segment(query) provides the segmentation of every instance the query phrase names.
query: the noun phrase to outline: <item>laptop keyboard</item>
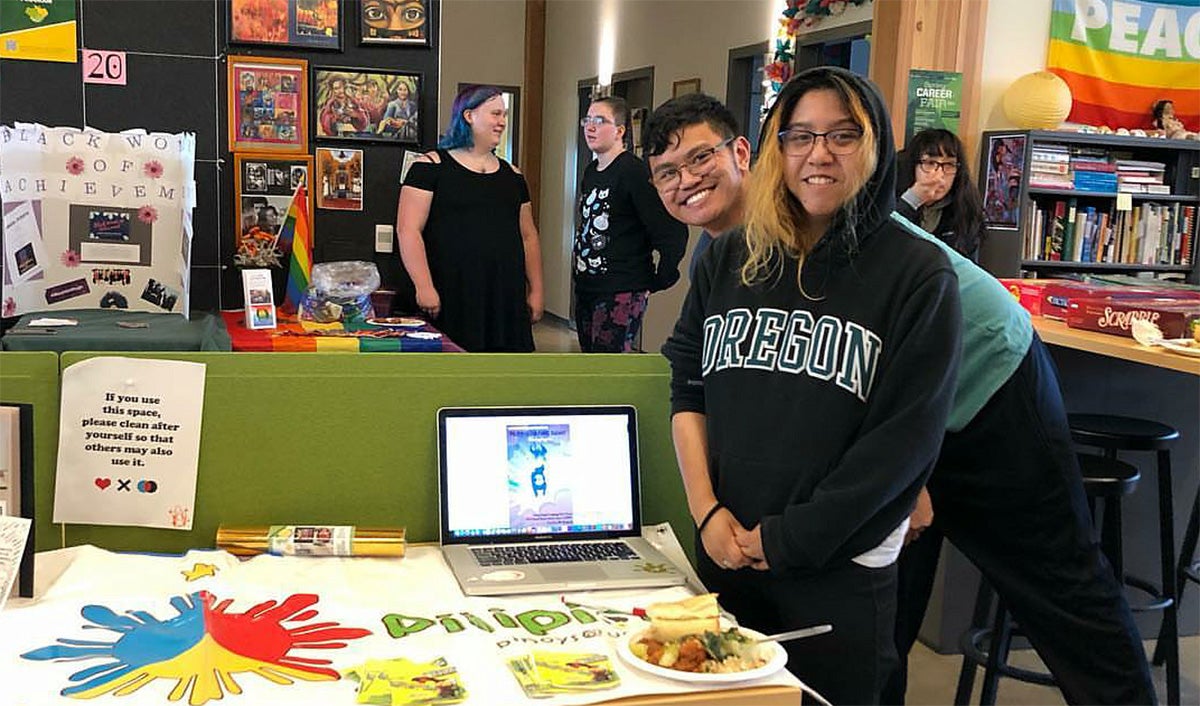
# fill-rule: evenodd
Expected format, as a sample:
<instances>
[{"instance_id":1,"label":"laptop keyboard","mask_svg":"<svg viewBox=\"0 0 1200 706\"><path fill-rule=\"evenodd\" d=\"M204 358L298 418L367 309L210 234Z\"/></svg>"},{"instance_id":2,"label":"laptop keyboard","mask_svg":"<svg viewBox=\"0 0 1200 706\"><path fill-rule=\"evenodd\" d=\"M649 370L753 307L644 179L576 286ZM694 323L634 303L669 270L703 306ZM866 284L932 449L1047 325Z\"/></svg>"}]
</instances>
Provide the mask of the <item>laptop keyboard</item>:
<instances>
[{"instance_id":1,"label":"laptop keyboard","mask_svg":"<svg viewBox=\"0 0 1200 706\"><path fill-rule=\"evenodd\" d=\"M638 559L638 555L625 542L613 541L611 542L593 542L550 545L524 545L472 548L472 553L481 566L518 565L568 562L582 562Z\"/></svg>"}]
</instances>

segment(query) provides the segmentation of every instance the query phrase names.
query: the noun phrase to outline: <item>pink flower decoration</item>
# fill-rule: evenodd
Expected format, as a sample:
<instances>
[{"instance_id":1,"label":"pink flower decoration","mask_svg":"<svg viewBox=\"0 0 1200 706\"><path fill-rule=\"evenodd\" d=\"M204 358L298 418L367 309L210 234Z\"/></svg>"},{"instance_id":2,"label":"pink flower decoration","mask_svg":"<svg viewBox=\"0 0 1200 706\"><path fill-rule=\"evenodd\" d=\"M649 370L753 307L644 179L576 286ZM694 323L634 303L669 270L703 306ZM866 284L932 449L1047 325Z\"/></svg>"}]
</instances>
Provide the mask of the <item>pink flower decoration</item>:
<instances>
[{"instance_id":1,"label":"pink flower decoration","mask_svg":"<svg viewBox=\"0 0 1200 706\"><path fill-rule=\"evenodd\" d=\"M152 160L145 163L143 169L145 176L155 179L159 178L163 175L164 169L161 163L156 160Z\"/></svg>"},{"instance_id":2,"label":"pink flower decoration","mask_svg":"<svg viewBox=\"0 0 1200 706\"><path fill-rule=\"evenodd\" d=\"M138 209L137 217L141 222L149 224L154 223L158 218L158 212L153 206L145 205Z\"/></svg>"},{"instance_id":3,"label":"pink flower decoration","mask_svg":"<svg viewBox=\"0 0 1200 706\"><path fill-rule=\"evenodd\" d=\"M85 165L83 160L76 156L70 158L66 163L66 168L69 173L73 175L79 175L84 171Z\"/></svg>"},{"instance_id":4,"label":"pink flower decoration","mask_svg":"<svg viewBox=\"0 0 1200 706\"><path fill-rule=\"evenodd\" d=\"M68 249L61 254L60 260L63 265L68 268L73 268L78 267L81 261L80 254L72 250Z\"/></svg>"},{"instance_id":5,"label":"pink flower decoration","mask_svg":"<svg viewBox=\"0 0 1200 706\"><path fill-rule=\"evenodd\" d=\"M7 318L15 315L16 311L16 301L11 297L9 297L4 300L3 305L2 316Z\"/></svg>"}]
</instances>

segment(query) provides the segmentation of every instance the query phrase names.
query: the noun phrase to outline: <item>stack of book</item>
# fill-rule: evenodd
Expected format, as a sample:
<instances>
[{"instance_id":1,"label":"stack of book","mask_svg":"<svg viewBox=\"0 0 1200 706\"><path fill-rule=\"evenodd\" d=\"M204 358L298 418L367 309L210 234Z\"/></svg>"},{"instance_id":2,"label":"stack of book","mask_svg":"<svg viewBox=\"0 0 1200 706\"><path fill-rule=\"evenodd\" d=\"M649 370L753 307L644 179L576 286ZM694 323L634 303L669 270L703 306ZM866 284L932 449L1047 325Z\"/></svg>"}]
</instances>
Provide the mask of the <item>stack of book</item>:
<instances>
[{"instance_id":1,"label":"stack of book","mask_svg":"<svg viewBox=\"0 0 1200 706\"><path fill-rule=\"evenodd\" d=\"M1075 188L1070 171L1071 156L1068 148L1064 145L1041 143L1035 143L1031 151L1029 187L1034 188L1071 190Z\"/></svg>"},{"instance_id":2,"label":"stack of book","mask_svg":"<svg viewBox=\"0 0 1200 706\"><path fill-rule=\"evenodd\" d=\"M1164 183L1165 169L1165 164L1161 162L1124 159L1117 159L1116 164L1117 190L1121 192L1169 195L1171 191L1169 186Z\"/></svg>"},{"instance_id":3,"label":"stack of book","mask_svg":"<svg viewBox=\"0 0 1200 706\"><path fill-rule=\"evenodd\" d=\"M1090 147L1074 147L1071 149L1070 166L1075 190L1096 193L1112 193L1117 191L1118 181L1116 171L1116 166L1105 149Z\"/></svg>"}]
</instances>

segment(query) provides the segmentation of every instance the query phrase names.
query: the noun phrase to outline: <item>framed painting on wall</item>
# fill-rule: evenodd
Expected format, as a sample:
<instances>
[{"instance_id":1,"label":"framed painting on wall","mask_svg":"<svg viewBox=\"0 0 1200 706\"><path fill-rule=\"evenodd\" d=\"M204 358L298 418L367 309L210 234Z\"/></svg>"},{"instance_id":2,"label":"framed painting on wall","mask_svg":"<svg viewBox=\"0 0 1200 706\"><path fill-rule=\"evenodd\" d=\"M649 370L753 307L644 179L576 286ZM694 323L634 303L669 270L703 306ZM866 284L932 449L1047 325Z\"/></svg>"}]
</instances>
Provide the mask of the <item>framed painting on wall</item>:
<instances>
[{"instance_id":1,"label":"framed painting on wall","mask_svg":"<svg viewBox=\"0 0 1200 706\"><path fill-rule=\"evenodd\" d=\"M341 50L342 46L341 13L341 0L229 0L229 44L259 45L313 49Z\"/></svg>"},{"instance_id":2,"label":"framed painting on wall","mask_svg":"<svg viewBox=\"0 0 1200 706\"><path fill-rule=\"evenodd\" d=\"M229 144L231 151L259 151L289 153L304 153L308 149L307 62L303 60L230 55L227 61L228 80Z\"/></svg>"},{"instance_id":3,"label":"framed painting on wall","mask_svg":"<svg viewBox=\"0 0 1200 706\"><path fill-rule=\"evenodd\" d=\"M313 67L313 121L315 138L325 140L373 141L418 144L420 135L420 115L419 106L420 76L416 74L370 69Z\"/></svg>"},{"instance_id":4,"label":"framed painting on wall","mask_svg":"<svg viewBox=\"0 0 1200 706\"><path fill-rule=\"evenodd\" d=\"M346 210L359 211L363 210L363 150L353 149L316 148L316 184L313 190L316 194L316 204L318 208L332 210Z\"/></svg>"},{"instance_id":5,"label":"framed painting on wall","mask_svg":"<svg viewBox=\"0 0 1200 706\"><path fill-rule=\"evenodd\" d=\"M691 78L682 80L674 81L672 85L672 98L688 94L701 92L701 82L700 78Z\"/></svg>"},{"instance_id":6,"label":"framed painting on wall","mask_svg":"<svg viewBox=\"0 0 1200 706\"><path fill-rule=\"evenodd\" d=\"M235 264L244 267L281 267L286 264L282 259L285 254L277 249L278 236L297 186L303 183L308 185L308 207L311 214L313 202L311 179L313 172L313 157L306 155L286 156L275 154L234 153L235 181L235 209L237 241Z\"/></svg>"},{"instance_id":7,"label":"framed painting on wall","mask_svg":"<svg viewBox=\"0 0 1200 706\"><path fill-rule=\"evenodd\" d=\"M429 46L428 0L360 0L360 23L362 44Z\"/></svg>"},{"instance_id":8,"label":"framed painting on wall","mask_svg":"<svg viewBox=\"0 0 1200 706\"><path fill-rule=\"evenodd\" d=\"M1008 230L1018 230L1020 215L1020 187L1024 170L1026 138L1023 134L1010 135L994 135L989 137L984 188L984 203L985 223L992 228Z\"/></svg>"}]
</instances>

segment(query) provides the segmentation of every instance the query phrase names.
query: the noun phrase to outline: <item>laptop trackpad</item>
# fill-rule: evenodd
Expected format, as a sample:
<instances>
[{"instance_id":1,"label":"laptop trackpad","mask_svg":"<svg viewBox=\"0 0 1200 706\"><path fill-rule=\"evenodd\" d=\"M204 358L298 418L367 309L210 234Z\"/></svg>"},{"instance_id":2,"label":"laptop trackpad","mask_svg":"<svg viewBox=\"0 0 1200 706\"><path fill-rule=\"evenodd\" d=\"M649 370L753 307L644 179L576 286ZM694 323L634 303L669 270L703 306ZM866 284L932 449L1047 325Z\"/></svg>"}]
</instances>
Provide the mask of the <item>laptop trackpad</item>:
<instances>
[{"instance_id":1,"label":"laptop trackpad","mask_svg":"<svg viewBox=\"0 0 1200 706\"><path fill-rule=\"evenodd\" d=\"M602 577L608 575L602 568L594 564L589 564L554 566L541 566L536 569L547 581L559 582L596 580L598 576Z\"/></svg>"}]
</instances>

